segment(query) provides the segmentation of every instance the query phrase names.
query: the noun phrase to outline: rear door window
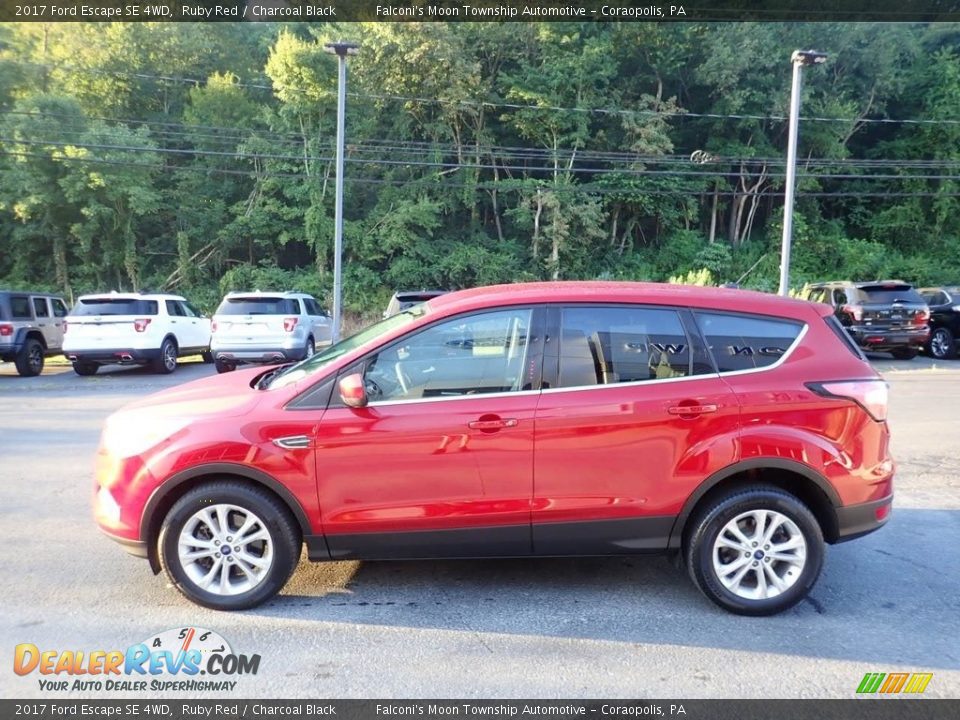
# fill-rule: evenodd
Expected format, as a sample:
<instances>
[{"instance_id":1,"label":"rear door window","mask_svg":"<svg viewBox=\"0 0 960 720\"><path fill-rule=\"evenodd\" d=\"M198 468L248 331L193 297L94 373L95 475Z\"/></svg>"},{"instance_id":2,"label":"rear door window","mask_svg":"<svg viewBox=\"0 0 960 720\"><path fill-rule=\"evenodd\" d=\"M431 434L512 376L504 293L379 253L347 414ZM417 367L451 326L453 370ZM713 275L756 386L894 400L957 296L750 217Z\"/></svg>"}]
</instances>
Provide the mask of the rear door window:
<instances>
[{"instance_id":1,"label":"rear door window","mask_svg":"<svg viewBox=\"0 0 960 720\"><path fill-rule=\"evenodd\" d=\"M300 315L299 304L296 300L279 297L264 296L262 297L243 297L229 298L223 301L215 314L222 315Z\"/></svg>"},{"instance_id":2,"label":"rear door window","mask_svg":"<svg viewBox=\"0 0 960 720\"><path fill-rule=\"evenodd\" d=\"M50 316L46 298L34 297L32 300L35 316L38 318L46 318Z\"/></svg>"},{"instance_id":3,"label":"rear door window","mask_svg":"<svg viewBox=\"0 0 960 720\"><path fill-rule=\"evenodd\" d=\"M731 372L763 368L773 365L786 354L802 332L804 325L798 322L737 314L697 312L696 317L699 326L707 342L719 372Z\"/></svg>"},{"instance_id":4,"label":"rear door window","mask_svg":"<svg viewBox=\"0 0 960 720\"><path fill-rule=\"evenodd\" d=\"M74 316L154 316L158 314L158 301L129 298L81 298L70 314Z\"/></svg>"},{"instance_id":5,"label":"rear door window","mask_svg":"<svg viewBox=\"0 0 960 720\"><path fill-rule=\"evenodd\" d=\"M183 309L178 301L170 300L165 301L167 313L170 316L186 316Z\"/></svg>"},{"instance_id":6,"label":"rear door window","mask_svg":"<svg viewBox=\"0 0 960 720\"><path fill-rule=\"evenodd\" d=\"M561 331L558 387L573 387L638 382L682 377L713 372L709 362L700 351L693 348L676 309L612 306L565 307L561 312Z\"/></svg>"}]
</instances>

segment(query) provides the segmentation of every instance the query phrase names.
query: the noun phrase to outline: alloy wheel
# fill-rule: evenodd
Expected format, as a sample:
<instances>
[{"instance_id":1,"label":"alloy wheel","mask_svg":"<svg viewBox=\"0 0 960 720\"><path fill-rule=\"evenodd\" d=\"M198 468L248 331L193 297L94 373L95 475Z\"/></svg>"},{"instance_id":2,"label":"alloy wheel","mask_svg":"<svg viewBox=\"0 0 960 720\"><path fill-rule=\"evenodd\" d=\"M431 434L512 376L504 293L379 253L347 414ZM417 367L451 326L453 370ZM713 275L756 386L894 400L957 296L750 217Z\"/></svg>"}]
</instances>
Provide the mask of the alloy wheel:
<instances>
[{"instance_id":1,"label":"alloy wheel","mask_svg":"<svg viewBox=\"0 0 960 720\"><path fill-rule=\"evenodd\" d=\"M262 519L248 509L232 504L218 504L205 507L192 515L183 526L178 539L178 559L188 578L199 588L215 595L235 595L247 592L258 586L268 574L273 564L274 552L273 540Z\"/></svg>"},{"instance_id":2,"label":"alloy wheel","mask_svg":"<svg viewBox=\"0 0 960 720\"><path fill-rule=\"evenodd\" d=\"M930 341L930 350L932 355L939 359L945 358L949 353L950 348L948 342L947 334L942 328L935 331Z\"/></svg>"},{"instance_id":3,"label":"alloy wheel","mask_svg":"<svg viewBox=\"0 0 960 720\"><path fill-rule=\"evenodd\" d=\"M717 577L726 589L741 599L759 600L775 597L787 591L800 577L806 564L807 543L797 524L786 515L772 510L757 509L739 514L725 525L717 536L712 548L713 568Z\"/></svg>"}]
</instances>

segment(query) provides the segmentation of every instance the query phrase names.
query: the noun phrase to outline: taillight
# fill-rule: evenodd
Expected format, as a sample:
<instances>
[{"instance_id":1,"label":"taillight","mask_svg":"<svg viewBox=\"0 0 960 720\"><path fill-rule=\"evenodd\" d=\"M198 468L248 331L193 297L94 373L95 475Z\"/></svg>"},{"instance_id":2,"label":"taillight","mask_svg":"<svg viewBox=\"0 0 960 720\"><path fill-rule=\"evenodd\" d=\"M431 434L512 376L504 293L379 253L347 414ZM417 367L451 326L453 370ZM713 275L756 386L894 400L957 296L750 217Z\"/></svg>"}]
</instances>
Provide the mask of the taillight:
<instances>
[{"instance_id":1,"label":"taillight","mask_svg":"<svg viewBox=\"0 0 960 720\"><path fill-rule=\"evenodd\" d=\"M298 317L287 317L289 318L284 318L283 322L284 330L287 332L292 332L296 326L298 322Z\"/></svg>"},{"instance_id":2,"label":"taillight","mask_svg":"<svg viewBox=\"0 0 960 720\"><path fill-rule=\"evenodd\" d=\"M881 422L886 420L888 404L888 387L885 381L877 379L875 380L859 380L813 383L807 383L807 387L822 396L847 399L855 402L863 408L874 419Z\"/></svg>"},{"instance_id":3,"label":"taillight","mask_svg":"<svg viewBox=\"0 0 960 720\"><path fill-rule=\"evenodd\" d=\"M151 318L141 318L134 320L134 328L136 332L144 332L147 328L151 322Z\"/></svg>"},{"instance_id":4,"label":"taillight","mask_svg":"<svg viewBox=\"0 0 960 720\"><path fill-rule=\"evenodd\" d=\"M930 316L929 311L925 309L917 312L914 316L912 324L918 326L924 326L928 323Z\"/></svg>"},{"instance_id":5,"label":"taillight","mask_svg":"<svg viewBox=\"0 0 960 720\"><path fill-rule=\"evenodd\" d=\"M852 305L845 305L841 307L841 311L849 316L853 321L858 322L862 321L863 317L863 307Z\"/></svg>"},{"instance_id":6,"label":"taillight","mask_svg":"<svg viewBox=\"0 0 960 720\"><path fill-rule=\"evenodd\" d=\"M0 324L0 335L5 337L13 335L13 326L10 324Z\"/></svg>"},{"instance_id":7,"label":"taillight","mask_svg":"<svg viewBox=\"0 0 960 720\"><path fill-rule=\"evenodd\" d=\"M215 321L211 321L211 333L215 333L217 330L217 322Z\"/></svg>"}]
</instances>

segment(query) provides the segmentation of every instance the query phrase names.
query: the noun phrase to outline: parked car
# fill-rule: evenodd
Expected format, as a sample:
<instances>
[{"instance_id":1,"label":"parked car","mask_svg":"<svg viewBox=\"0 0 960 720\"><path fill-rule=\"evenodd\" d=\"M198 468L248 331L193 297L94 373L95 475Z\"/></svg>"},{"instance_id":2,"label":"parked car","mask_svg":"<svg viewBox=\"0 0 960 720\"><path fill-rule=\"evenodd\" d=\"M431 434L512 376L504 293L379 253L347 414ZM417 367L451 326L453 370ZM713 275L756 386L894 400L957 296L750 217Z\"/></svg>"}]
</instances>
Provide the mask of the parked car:
<instances>
[{"instance_id":1,"label":"parked car","mask_svg":"<svg viewBox=\"0 0 960 720\"><path fill-rule=\"evenodd\" d=\"M0 361L14 363L19 375L29 377L39 375L43 370L45 358L59 354L62 346L65 317L69 311L61 296L38 292L0 291Z\"/></svg>"},{"instance_id":2,"label":"parked car","mask_svg":"<svg viewBox=\"0 0 960 720\"><path fill-rule=\"evenodd\" d=\"M910 284L897 280L865 282L830 282L811 285L810 300L824 303L831 306L842 325L860 347L871 352L890 352L894 358L905 360L914 358L929 338L929 309L921 296Z\"/></svg>"},{"instance_id":3,"label":"parked car","mask_svg":"<svg viewBox=\"0 0 960 720\"><path fill-rule=\"evenodd\" d=\"M437 290L417 290L415 291L399 291L394 294L388 304L387 308L384 312L383 317L388 318L402 311L421 303L444 294L449 291Z\"/></svg>"},{"instance_id":4,"label":"parked car","mask_svg":"<svg viewBox=\"0 0 960 720\"><path fill-rule=\"evenodd\" d=\"M96 474L95 515L101 529L168 577L185 596L206 607L228 610L252 607L272 598L290 578L305 543L310 560L446 558L680 553L696 586L720 607L749 616L776 613L800 601L817 581L827 544L845 541L878 529L891 511L894 472L887 421L887 387L826 306L747 291L636 283L554 283L497 286L452 293L401 312L293 366L239 371L198 381L136 401L106 420Z\"/></svg>"},{"instance_id":5,"label":"parked car","mask_svg":"<svg viewBox=\"0 0 960 720\"><path fill-rule=\"evenodd\" d=\"M929 355L937 359L946 359L955 357L957 353L957 345L960 341L960 285L942 287L924 288L919 291L921 295L930 308L930 338L925 348Z\"/></svg>"},{"instance_id":6,"label":"parked car","mask_svg":"<svg viewBox=\"0 0 960 720\"><path fill-rule=\"evenodd\" d=\"M173 373L179 357L202 353L205 361L210 361L210 321L181 296L168 294L113 293L81 296L67 319L62 353L72 362L74 371L81 376L95 375L101 365L113 364L130 365L148 365L157 373Z\"/></svg>"},{"instance_id":7,"label":"parked car","mask_svg":"<svg viewBox=\"0 0 960 720\"><path fill-rule=\"evenodd\" d=\"M277 363L300 360L312 356L318 346L330 345L332 335L332 318L311 295L298 292L255 292L230 292L222 301L213 318L213 338L211 347L217 372L233 371L240 363Z\"/></svg>"}]
</instances>

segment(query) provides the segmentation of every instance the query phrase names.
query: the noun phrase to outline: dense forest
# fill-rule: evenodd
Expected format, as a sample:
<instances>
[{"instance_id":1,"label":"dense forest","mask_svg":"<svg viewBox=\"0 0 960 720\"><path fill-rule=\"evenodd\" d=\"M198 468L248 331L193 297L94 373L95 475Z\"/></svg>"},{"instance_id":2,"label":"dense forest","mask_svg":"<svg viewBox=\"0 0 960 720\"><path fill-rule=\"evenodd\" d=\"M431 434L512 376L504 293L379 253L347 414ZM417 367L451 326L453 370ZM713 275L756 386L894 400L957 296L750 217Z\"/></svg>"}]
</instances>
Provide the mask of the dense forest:
<instances>
[{"instance_id":1,"label":"dense forest","mask_svg":"<svg viewBox=\"0 0 960 720\"><path fill-rule=\"evenodd\" d=\"M919 284L960 280L960 26L913 24L372 23L348 24L29 24L0 24L0 286L48 288L68 294L111 289L179 290L208 310L228 289L295 287L328 299L332 278L337 59L324 51L324 42L345 37L362 45L349 64L345 190L345 308L356 313L380 308L394 288L456 287L542 278L666 279L682 275L770 290L777 283L792 49L812 47L830 54L826 65L805 70L792 283L838 278L899 277Z\"/></svg>"}]
</instances>

